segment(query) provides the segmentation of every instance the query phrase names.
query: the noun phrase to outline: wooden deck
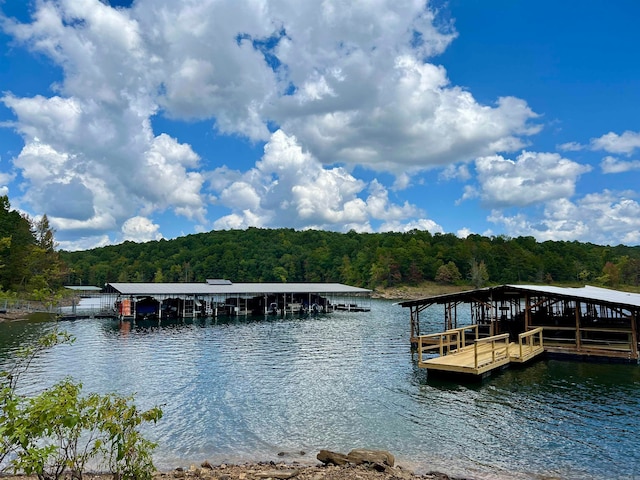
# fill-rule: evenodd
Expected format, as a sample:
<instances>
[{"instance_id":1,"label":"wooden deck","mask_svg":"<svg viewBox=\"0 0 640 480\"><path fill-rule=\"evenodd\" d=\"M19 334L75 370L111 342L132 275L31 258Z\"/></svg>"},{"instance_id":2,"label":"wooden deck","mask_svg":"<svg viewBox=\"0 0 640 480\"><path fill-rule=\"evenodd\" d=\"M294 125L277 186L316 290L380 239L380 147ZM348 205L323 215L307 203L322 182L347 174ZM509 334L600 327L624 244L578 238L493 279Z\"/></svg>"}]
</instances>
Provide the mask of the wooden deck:
<instances>
[{"instance_id":1,"label":"wooden deck","mask_svg":"<svg viewBox=\"0 0 640 480\"><path fill-rule=\"evenodd\" d=\"M483 376L494 370L505 367L511 363L525 363L544 352L542 328L538 328L519 335L518 342L509 342L508 334L497 335L485 338L478 338L478 325L473 325L435 334L419 336L419 357L418 366L429 370L477 376ZM431 358L424 358L434 354L438 356ZM469 339L470 335L476 338Z\"/></svg>"}]
</instances>

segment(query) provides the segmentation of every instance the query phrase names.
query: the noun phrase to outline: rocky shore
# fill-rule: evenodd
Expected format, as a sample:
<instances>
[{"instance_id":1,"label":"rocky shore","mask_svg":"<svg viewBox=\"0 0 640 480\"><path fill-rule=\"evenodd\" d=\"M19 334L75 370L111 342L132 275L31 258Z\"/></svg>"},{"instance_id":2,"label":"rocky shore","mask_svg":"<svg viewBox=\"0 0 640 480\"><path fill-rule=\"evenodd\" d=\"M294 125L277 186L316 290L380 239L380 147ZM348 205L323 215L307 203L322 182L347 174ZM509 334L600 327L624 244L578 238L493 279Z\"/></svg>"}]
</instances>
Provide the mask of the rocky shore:
<instances>
[{"instance_id":1,"label":"rocky shore","mask_svg":"<svg viewBox=\"0 0 640 480\"><path fill-rule=\"evenodd\" d=\"M153 480L345 480L465 480L458 477L451 477L443 473L433 472L418 475L395 464L394 456L386 451L357 449L345 454L323 450L317 454L318 463L314 465L300 464L296 462L291 463L263 462L239 464L227 464L213 465L205 460L200 466L192 465L187 469L180 467L170 471L156 472L153 476ZM103 473L88 473L82 475L82 480L114 480L114 475ZM37 480L37 476L13 475L0 474L1 480Z\"/></svg>"},{"instance_id":2,"label":"rocky shore","mask_svg":"<svg viewBox=\"0 0 640 480\"><path fill-rule=\"evenodd\" d=\"M395 464L394 456L390 452L377 450L355 449L346 454L325 450L321 450L316 457L319 462L315 465L304 465L297 463L278 463L274 462L254 463L239 465L211 465L207 460L198 467L193 465L188 469L179 468L173 471L158 473L154 476L154 480L169 480L178 479L201 480L367 480L455 480L446 474L435 472L418 475Z\"/></svg>"},{"instance_id":3,"label":"rocky shore","mask_svg":"<svg viewBox=\"0 0 640 480\"><path fill-rule=\"evenodd\" d=\"M28 317L29 312L22 311L16 310L18 311L6 311L0 312L0 322L22 320Z\"/></svg>"},{"instance_id":4,"label":"rocky shore","mask_svg":"<svg viewBox=\"0 0 640 480\"><path fill-rule=\"evenodd\" d=\"M205 463L206 467L197 467L193 466L187 470L180 469L168 472L156 473L153 480L171 480L175 479L204 480L287 480L291 479L300 480L420 480L455 480L446 474L435 472L418 475L399 466L381 469L368 464L353 464L349 463L342 465L329 464L305 465L269 462L237 465L222 465L210 466Z\"/></svg>"}]
</instances>

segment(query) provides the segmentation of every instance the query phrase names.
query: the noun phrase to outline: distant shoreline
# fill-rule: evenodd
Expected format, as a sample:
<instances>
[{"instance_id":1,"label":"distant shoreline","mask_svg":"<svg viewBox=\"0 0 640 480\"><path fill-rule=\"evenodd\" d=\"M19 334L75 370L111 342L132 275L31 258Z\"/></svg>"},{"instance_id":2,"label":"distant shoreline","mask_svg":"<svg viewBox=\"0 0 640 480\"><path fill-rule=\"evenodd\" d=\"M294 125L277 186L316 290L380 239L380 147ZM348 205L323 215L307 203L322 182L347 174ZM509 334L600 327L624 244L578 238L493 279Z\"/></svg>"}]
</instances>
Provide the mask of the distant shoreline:
<instances>
[{"instance_id":1,"label":"distant shoreline","mask_svg":"<svg viewBox=\"0 0 640 480\"><path fill-rule=\"evenodd\" d=\"M372 293L372 298L376 299L397 300L415 300L440 295L459 292L472 289L474 287L468 286L444 285L428 282L413 286L405 286L382 288L376 288Z\"/></svg>"}]
</instances>

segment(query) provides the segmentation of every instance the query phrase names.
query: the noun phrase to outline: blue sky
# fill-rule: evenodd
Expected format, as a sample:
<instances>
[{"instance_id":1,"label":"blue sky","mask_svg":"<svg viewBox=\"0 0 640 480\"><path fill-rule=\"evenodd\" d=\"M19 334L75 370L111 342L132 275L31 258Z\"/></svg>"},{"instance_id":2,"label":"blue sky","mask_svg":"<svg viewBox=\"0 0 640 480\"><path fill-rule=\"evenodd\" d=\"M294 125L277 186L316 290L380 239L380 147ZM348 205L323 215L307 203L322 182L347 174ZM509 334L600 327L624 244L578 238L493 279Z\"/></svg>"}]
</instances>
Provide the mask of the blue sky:
<instances>
[{"instance_id":1,"label":"blue sky","mask_svg":"<svg viewBox=\"0 0 640 480\"><path fill-rule=\"evenodd\" d=\"M35 218L46 212L62 249L85 249L129 240L145 241L219 229L258 227L374 232L425 229L434 233L533 236L538 239L640 245L640 121L640 63L638 59L640 4L632 0L579 2L491 0L414 1L402 0L301 2L297 0L139 0L131 1L67 0L0 0L0 193L8 195L13 207Z\"/></svg>"}]
</instances>

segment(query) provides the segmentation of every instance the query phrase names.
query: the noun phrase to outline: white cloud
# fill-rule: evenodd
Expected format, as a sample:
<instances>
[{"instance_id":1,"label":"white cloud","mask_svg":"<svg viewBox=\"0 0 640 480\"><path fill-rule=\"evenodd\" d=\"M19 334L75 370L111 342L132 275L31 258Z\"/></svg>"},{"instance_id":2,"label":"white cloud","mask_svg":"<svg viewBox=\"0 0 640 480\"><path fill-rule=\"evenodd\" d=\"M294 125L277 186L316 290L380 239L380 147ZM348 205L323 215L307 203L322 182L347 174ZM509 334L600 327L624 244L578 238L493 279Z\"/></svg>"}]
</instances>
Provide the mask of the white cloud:
<instances>
[{"instance_id":1,"label":"white cloud","mask_svg":"<svg viewBox=\"0 0 640 480\"><path fill-rule=\"evenodd\" d=\"M103 247L112 244L113 242L108 235L99 235L95 236L87 235L82 237L71 240L60 240L56 238L59 250L72 251L77 251Z\"/></svg>"},{"instance_id":2,"label":"white cloud","mask_svg":"<svg viewBox=\"0 0 640 480\"><path fill-rule=\"evenodd\" d=\"M168 210L202 226L212 223L219 229L259 225L371 230L371 222L404 225L423 215L411 204L391 201L384 185L358 180L347 170L358 164L372 171L388 171L397 175L395 190L408 187L412 175L419 171L520 149L541 127L533 123L537 116L522 98L500 97L491 105L480 104L469 91L451 84L444 67L428 62L447 48L457 35L450 25L442 25L427 2L412 0L381 0L374 2L237 0L233 2L168 0L136 0L131 8L115 9L98 0L43 0L34 5L32 22L21 24L4 18L4 31L32 51L47 56L62 72L62 80L52 87L56 95L25 98L6 93L1 101L16 114L15 129L24 139L24 149L13 161L23 180L24 198L19 200L37 212L50 211L62 236L83 234L101 240L104 233L115 239L128 219ZM205 119L220 133L268 142L263 159L247 172L207 165L189 144L151 127L156 114L176 120ZM555 185L514 173L511 183L519 176L548 190L537 202L572 189L571 172L561 186L559 171ZM206 207L211 202L231 208L232 214L212 222ZM481 198L490 203L513 202L515 198L500 198L481 188ZM47 202L53 191L74 204L73 209L62 201ZM469 177L464 165L454 174L461 180ZM215 199L203 190L207 180L216 194ZM282 139L269 132L280 127Z\"/></svg>"},{"instance_id":3,"label":"white cloud","mask_svg":"<svg viewBox=\"0 0 640 480\"><path fill-rule=\"evenodd\" d=\"M15 173L0 172L0 186L3 188L8 189L8 184L12 182L15 178ZM1 193L0 193L0 195L6 195Z\"/></svg>"},{"instance_id":4,"label":"white cloud","mask_svg":"<svg viewBox=\"0 0 640 480\"><path fill-rule=\"evenodd\" d=\"M394 58L371 55L365 65L348 65L353 71L333 87L340 102L340 108L334 98L317 100L313 109L295 96L280 99L281 110L274 108L274 115L285 131L291 132L324 163L330 164L336 161L366 165L375 170L387 170L398 174L417 171L502 151L511 151L524 146L519 136L535 134L540 129L527 123L536 116L524 101L510 97L500 98L494 107L478 104L470 93L450 84L443 67L422 63L412 55L401 55Z\"/></svg>"},{"instance_id":5,"label":"white cloud","mask_svg":"<svg viewBox=\"0 0 640 480\"><path fill-rule=\"evenodd\" d=\"M574 194L576 181L580 175L590 171L591 167L579 164L564 158L554 153L544 153L523 151L515 161L498 155L478 158L475 162L479 184L479 190L469 189L465 192L465 199L477 194L485 205L496 207L517 206L525 206L570 197Z\"/></svg>"},{"instance_id":6,"label":"white cloud","mask_svg":"<svg viewBox=\"0 0 640 480\"><path fill-rule=\"evenodd\" d=\"M620 154L632 154L636 149L640 149L640 132L625 131L621 136L613 132L610 132L598 138L591 139L591 148L594 150L603 150L609 153Z\"/></svg>"},{"instance_id":7,"label":"white cloud","mask_svg":"<svg viewBox=\"0 0 640 480\"><path fill-rule=\"evenodd\" d=\"M394 221L389 221L382 224L378 231L383 232L409 232L413 230L421 230L428 231L431 233L445 233L442 227L434 221L429 219L419 219L405 223Z\"/></svg>"},{"instance_id":8,"label":"white cloud","mask_svg":"<svg viewBox=\"0 0 640 480\"><path fill-rule=\"evenodd\" d=\"M457 165L451 164L444 168L441 172L439 176L443 180L451 180L455 179L461 181L468 181L471 177L468 166L465 164L461 165Z\"/></svg>"},{"instance_id":9,"label":"white cloud","mask_svg":"<svg viewBox=\"0 0 640 480\"><path fill-rule=\"evenodd\" d=\"M466 228L459 229L456 234L457 237L462 238L466 238L470 235L474 233L473 231L468 228L464 227Z\"/></svg>"},{"instance_id":10,"label":"white cloud","mask_svg":"<svg viewBox=\"0 0 640 480\"><path fill-rule=\"evenodd\" d=\"M406 202L401 205L390 202L388 189L375 179L368 186L339 167L327 169L310 154L302 150L296 139L279 130L274 133L270 141L265 147L265 153L254 169L242 174L222 168L216 175L218 190L217 203L231 209L232 213L215 222L215 228L244 228L250 226L282 226L338 230L372 231L371 221L385 221L380 229L399 230L426 227L433 231L441 231L440 227L430 220L413 220L423 214L418 208ZM363 198L365 187L368 191L367 197Z\"/></svg>"},{"instance_id":11,"label":"white cloud","mask_svg":"<svg viewBox=\"0 0 640 480\"><path fill-rule=\"evenodd\" d=\"M495 209L488 219L494 223L503 225L509 236L535 236L539 241L554 240L575 240L605 245L628 244L626 245L640 244L640 204L633 197L635 192L615 192L607 190L600 193L588 194L574 203L567 199L560 199L546 204L542 218L533 220L522 213L510 217Z\"/></svg>"},{"instance_id":12,"label":"white cloud","mask_svg":"<svg viewBox=\"0 0 640 480\"><path fill-rule=\"evenodd\" d=\"M584 145L582 145L576 142L569 142L556 146L557 150L565 151L580 151L584 149Z\"/></svg>"},{"instance_id":13,"label":"white cloud","mask_svg":"<svg viewBox=\"0 0 640 480\"><path fill-rule=\"evenodd\" d=\"M393 189L397 191L399 191L403 190L407 188L411 185L411 176L406 173L401 173L397 175L393 184Z\"/></svg>"},{"instance_id":14,"label":"white cloud","mask_svg":"<svg viewBox=\"0 0 640 480\"><path fill-rule=\"evenodd\" d=\"M136 242L145 242L153 240L159 240L164 237L162 235L159 231L159 225L153 223L150 219L139 216L138 216L127 219L122 226L122 236L124 241L128 240Z\"/></svg>"},{"instance_id":15,"label":"white cloud","mask_svg":"<svg viewBox=\"0 0 640 480\"><path fill-rule=\"evenodd\" d=\"M622 161L616 158L611 156L607 156L601 161L600 165L602 172L606 174L615 173L621 173L634 170L640 170L640 160L628 161Z\"/></svg>"}]
</instances>

